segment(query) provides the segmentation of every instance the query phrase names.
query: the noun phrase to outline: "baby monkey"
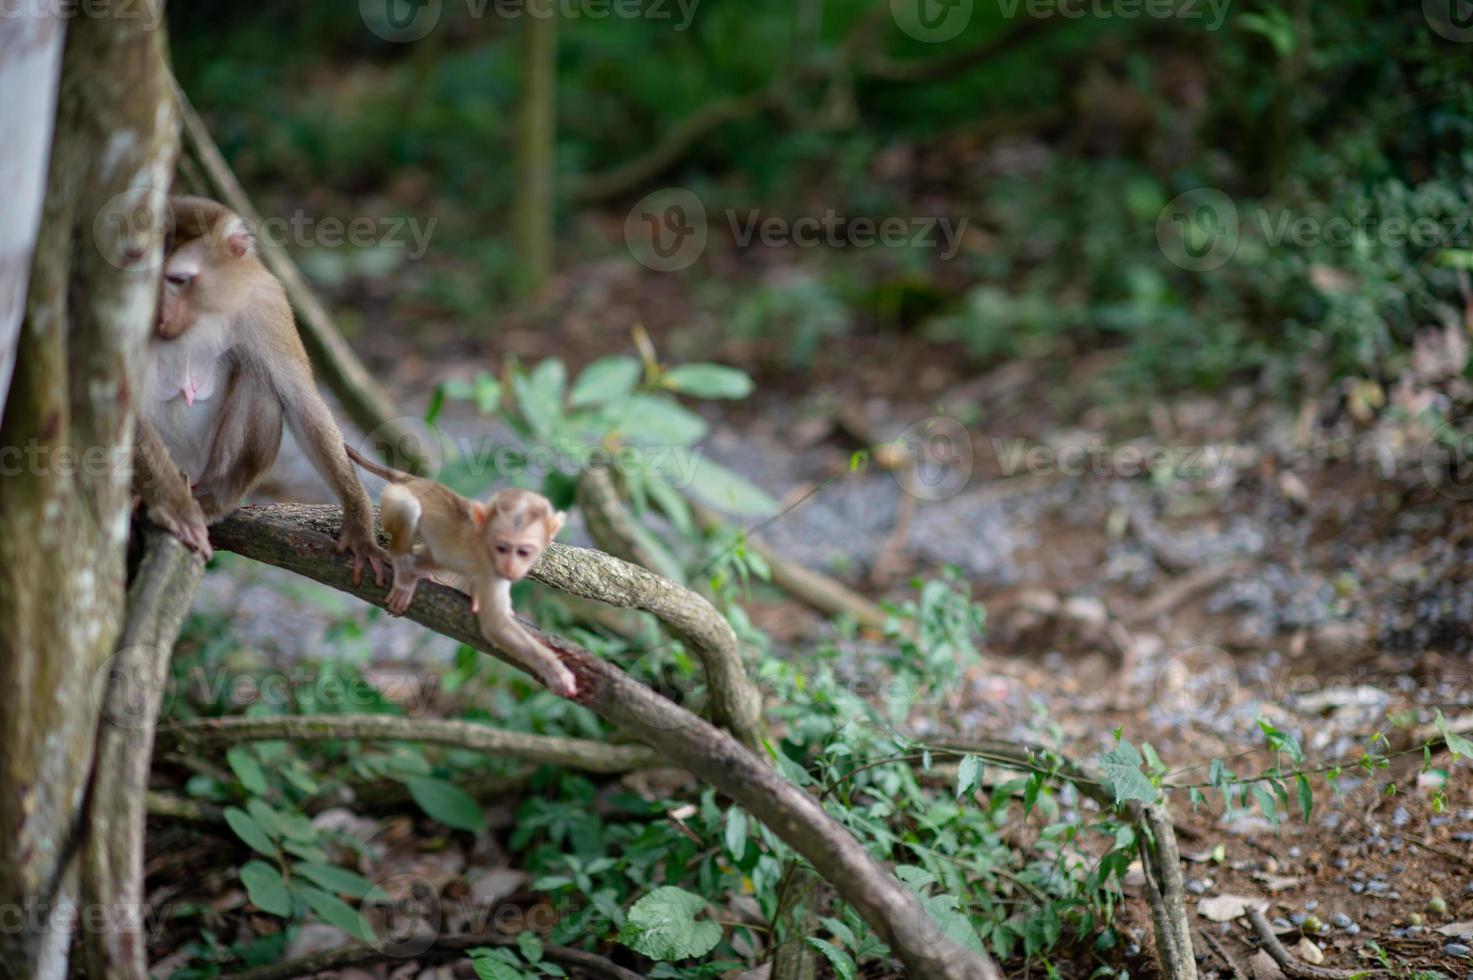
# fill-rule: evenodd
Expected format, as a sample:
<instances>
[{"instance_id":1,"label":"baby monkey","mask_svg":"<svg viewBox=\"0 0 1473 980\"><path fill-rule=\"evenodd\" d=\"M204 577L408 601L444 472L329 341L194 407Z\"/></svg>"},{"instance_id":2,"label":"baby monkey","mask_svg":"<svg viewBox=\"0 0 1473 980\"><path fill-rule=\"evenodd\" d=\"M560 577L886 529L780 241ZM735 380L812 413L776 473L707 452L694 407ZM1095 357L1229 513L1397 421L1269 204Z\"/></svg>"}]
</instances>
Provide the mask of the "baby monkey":
<instances>
[{"instance_id":1,"label":"baby monkey","mask_svg":"<svg viewBox=\"0 0 1473 980\"><path fill-rule=\"evenodd\" d=\"M484 503L466 499L444 485L380 465L345 445L348 456L362 468L388 481L380 497L380 518L390 540L393 581L385 603L391 614L402 615L411 603L419 580L440 568L464 577L470 584L472 612L476 612L483 635L533 671L555 694L571 698L577 694L576 678L551 650L534 638L514 617L510 596L511 584L525 577L563 525L566 515L538 493L516 488L502 489ZM416 537L424 544L418 557L414 551Z\"/></svg>"}]
</instances>

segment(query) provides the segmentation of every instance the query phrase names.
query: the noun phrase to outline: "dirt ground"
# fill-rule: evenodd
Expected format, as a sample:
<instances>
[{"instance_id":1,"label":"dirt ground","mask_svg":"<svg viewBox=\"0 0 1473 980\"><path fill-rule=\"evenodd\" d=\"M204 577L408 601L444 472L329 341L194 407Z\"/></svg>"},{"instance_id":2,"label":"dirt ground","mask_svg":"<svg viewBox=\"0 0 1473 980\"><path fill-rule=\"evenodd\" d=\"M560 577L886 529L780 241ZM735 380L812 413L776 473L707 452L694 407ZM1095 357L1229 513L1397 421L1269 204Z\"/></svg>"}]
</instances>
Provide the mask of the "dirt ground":
<instances>
[{"instance_id":1,"label":"dirt ground","mask_svg":"<svg viewBox=\"0 0 1473 980\"><path fill-rule=\"evenodd\" d=\"M824 569L876 598L903 598L911 577L956 565L988 611L987 659L948 712L957 733L1045 740L1055 724L1069 753L1083 758L1108 746L1117 725L1135 742L1150 741L1182 783L1205 778L1205 760L1225 758L1247 773L1264 764L1259 717L1299 737L1311 760L1354 759L1379 731L1397 751L1415 745L1438 708L1451 720L1472 716L1473 549L1466 489L1453 482L1415 412L1365 412L1362 390L1344 386L1291 405L1247 382L1219 393L1133 403L1108 397L1109 352L1057 360L974 366L956 351L898 332L835 345L804 373L777 369L761 345L727 339L674 280L614 261L573 271L541 308L470 341L452 325L378 334L372 362L410 411L420 408L434 383L517 355L527 360L562 352L573 371L598 355L629 350L628 326L642 322L671 358L717 359L753 370L762 396L715 413L707 451L790 503L823 486L763 533L784 556ZM1215 922L1209 915L1225 895L1261 900L1290 949L1311 940L1327 968L1374 969L1373 943L1396 969L1473 978L1473 800L1466 763L1436 754L1427 774L1419 752L1374 772L1347 771L1337 794L1319 791L1311 818L1273 827L1258 812L1178 812L1195 924L1219 937L1229 955L1247 963L1252 952L1242 921ZM271 657L308 656L338 610L280 591L280 575L234 562L201 590L202 610L227 615ZM954 453L939 484L908 494L904 469L847 472L853 450L940 426L966 435L937 451ZM819 616L780 595L755 592L751 614L793 658L826 628ZM376 622L373 658L430 661L451 651L401 623ZM1468 404L1461 382L1409 379L1384 396L1395 405ZM1139 893L1123 918L1138 947L1122 951L1121 967L1150 975L1150 923ZM288 453L266 493L305 500L323 496L299 458ZM1209 956L1202 968L1229 976L1227 965ZM162 827L150 851L177 841ZM1434 791L1446 791L1446 809L1434 813Z\"/></svg>"}]
</instances>

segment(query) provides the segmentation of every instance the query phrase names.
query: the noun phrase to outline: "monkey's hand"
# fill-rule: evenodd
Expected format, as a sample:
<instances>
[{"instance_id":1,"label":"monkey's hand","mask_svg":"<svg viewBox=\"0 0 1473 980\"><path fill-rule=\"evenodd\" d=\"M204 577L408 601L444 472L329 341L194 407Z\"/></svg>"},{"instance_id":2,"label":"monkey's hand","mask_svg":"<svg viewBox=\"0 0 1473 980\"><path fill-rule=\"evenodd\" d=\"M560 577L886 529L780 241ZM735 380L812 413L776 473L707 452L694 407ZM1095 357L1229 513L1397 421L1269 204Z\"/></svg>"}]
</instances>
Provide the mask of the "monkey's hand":
<instances>
[{"instance_id":1,"label":"monkey's hand","mask_svg":"<svg viewBox=\"0 0 1473 980\"><path fill-rule=\"evenodd\" d=\"M365 565L372 568L376 584L381 586L385 583L384 570L390 561L389 555L378 543L370 525L361 529L346 522L335 549L340 553L347 551L351 552L353 557L353 569L352 580L355 585L360 584Z\"/></svg>"},{"instance_id":2,"label":"monkey's hand","mask_svg":"<svg viewBox=\"0 0 1473 980\"><path fill-rule=\"evenodd\" d=\"M213 551L209 540L205 516L198 502L191 495L178 499L157 499L150 502L145 509L148 519L176 537L188 547L204 556L207 560L212 557Z\"/></svg>"}]
</instances>

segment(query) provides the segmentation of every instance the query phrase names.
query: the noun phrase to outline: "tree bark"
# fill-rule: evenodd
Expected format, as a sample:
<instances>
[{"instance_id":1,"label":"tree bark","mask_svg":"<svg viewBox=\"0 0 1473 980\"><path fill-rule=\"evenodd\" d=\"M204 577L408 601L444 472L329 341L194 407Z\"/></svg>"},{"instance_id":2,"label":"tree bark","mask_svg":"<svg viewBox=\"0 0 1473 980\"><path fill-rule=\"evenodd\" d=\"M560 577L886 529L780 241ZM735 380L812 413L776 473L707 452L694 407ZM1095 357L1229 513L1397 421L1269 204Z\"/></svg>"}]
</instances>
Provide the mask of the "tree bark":
<instances>
[{"instance_id":1,"label":"tree bark","mask_svg":"<svg viewBox=\"0 0 1473 980\"><path fill-rule=\"evenodd\" d=\"M28 14L12 13L0 20L0 90L10 94L0 102L0 132L5 133L6 151L0 157L0 231L0 419L13 371L30 269L44 201L46 164L50 149L64 34L63 20L37 9Z\"/></svg>"},{"instance_id":2,"label":"tree bark","mask_svg":"<svg viewBox=\"0 0 1473 980\"><path fill-rule=\"evenodd\" d=\"M161 1L140 3L98 3L68 22L42 223L36 245L16 361L0 432L0 445L21 452L19 472L6 475L0 506L0 686L10 697L0 717L0 907L20 911L22 928L0 930L0 976L50 979L66 975L81 813L93 755L99 709L98 686L123 624L133 416L129 379L144 347L154 309L162 250L162 211L157 206L158 190L167 186L177 149L177 132L166 81ZM7 89L7 98L25 98L31 85L44 88L45 77ZM104 908L81 913L113 916L118 910Z\"/></svg>"},{"instance_id":3,"label":"tree bark","mask_svg":"<svg viewBox=\"0 0 1473 980\"><path fill-rule=\"evenodd\" d=\"M987 955L967 950L946 936L916 898L823 809L818 800L781 777L773 768L730 736L559 636L542 633L529 624L528 628L557 653L578 678L579 702L659 753L672 764L685 768L732 799L799 852L895 953L912 976L938 980L1000 980L1000 973ZM353 585L349 563L333 549L339 517L332 508L277 506L242 509L211 530L214 546L302 574L380 606L386 590L370 582ZM481 635L464 594L438 585L422 584L408 612L409 618L461 642L521 666L491 647ZM581 581L586 592L595 590L605 575L582 549L551 548L533 574L551 585L554 578ZM566 564L584 569L581 580L569 574Z\"/></svg>"}]
</instances>

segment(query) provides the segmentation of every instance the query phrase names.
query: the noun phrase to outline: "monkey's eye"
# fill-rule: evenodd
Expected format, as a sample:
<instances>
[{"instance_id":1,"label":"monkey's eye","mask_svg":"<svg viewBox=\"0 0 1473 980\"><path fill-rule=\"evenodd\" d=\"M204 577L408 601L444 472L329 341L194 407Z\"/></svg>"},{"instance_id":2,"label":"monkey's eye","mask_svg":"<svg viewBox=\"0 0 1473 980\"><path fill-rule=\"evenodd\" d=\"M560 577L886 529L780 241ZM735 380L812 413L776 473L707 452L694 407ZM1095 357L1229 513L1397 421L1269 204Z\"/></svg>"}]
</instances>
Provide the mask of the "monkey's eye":
<instances>
[{"instance_id":1,"label":"monkey's eye","mask_svg":"<svg viewBox=\"0 0 1473 980\"><path fill-rule=\"evenodd\" d=\"M518 557L525 559L531 557L533 552L530 547L522 547L517 550Z\"/></svg>"},{"instance_id":2,"label":"monkey's eye","mask_svg":"<svg viewBox=\"0 0 1473 980\"><path fill-rule=\"evenodd\" d=\"M168 284L176 288L181 289L189 285L193 278L193 273L176 273L167 273L165 277Z\"/></svg>"},{"instance_id":3,"label":"monkey's eye","mask_svg":"<svg viewBox=\"0 0 1473 980\"><path fill-rule=\"evenodd\" d=\"M507 554L511 551L510 546L504 543L497 543L496 548L497 552L501 554Z\"/></svg>"}]
</instances>

